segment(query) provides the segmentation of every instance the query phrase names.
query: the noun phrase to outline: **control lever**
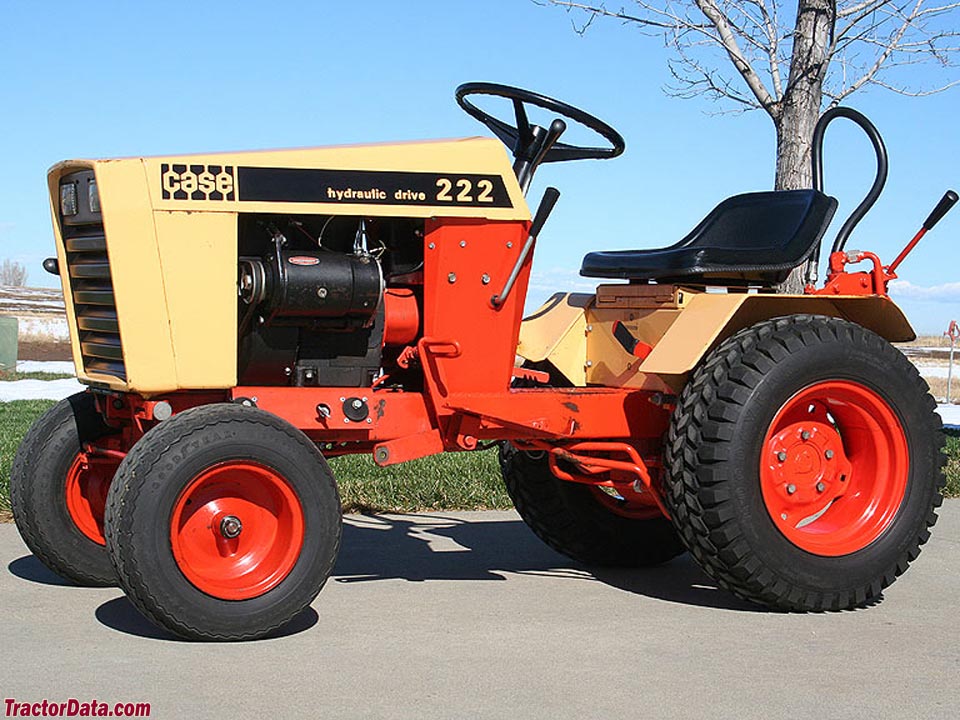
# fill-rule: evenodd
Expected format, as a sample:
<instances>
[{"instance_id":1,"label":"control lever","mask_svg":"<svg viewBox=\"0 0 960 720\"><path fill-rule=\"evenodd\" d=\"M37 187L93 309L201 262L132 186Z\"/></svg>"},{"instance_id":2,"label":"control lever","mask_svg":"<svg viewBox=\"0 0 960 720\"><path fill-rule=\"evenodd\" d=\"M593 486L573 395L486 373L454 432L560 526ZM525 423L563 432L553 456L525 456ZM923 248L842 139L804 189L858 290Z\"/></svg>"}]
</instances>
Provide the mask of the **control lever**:
<instances>
[{"instance_id":1,"label":"control lever","mask_svg":"<svg viewBox=\"0 0 960 720\"><path fill-rule=\"evenodd\" d=\"M901 252L897 257L887 268L888 273L893 274L897 268L925 234L935 226L943 217L958 201L958 194L952 190L948 190L924 222L921 228L914 237Z\"/></svg>"},{"instance_id":2,"label":"control lever","mask_svg":"<svg viewBox=\"0 0 960 720\"><path fill-rule=\"evenodd\" d=\"M534 174L546 155L566 129L566 124L561 118L556 118L552 122L546 133L538 143L535 154L528 160L524 162L518 177L522 192L526 194Z\"/></svg>"},{"instance_id":3,"label":"control lever","mask_svg":"<svg viewBox=\"0 0 960 720\"><path fill-rule=\"evenodd\" d=\"M528 237L502 290L491 298L491 305L496 308L501 307L509 295L522 267L528 256L539 233L553 209L561 193L555 187L548 187L545 191L530 228Z\"/></svg>"},{"instance_id":4,"label":"control lever","mask_svg":"<svg viewBox=\"0 0 960 720\"><path fill-rule=\"evenodd\" d=\"M545 156L555 144L566 129L566 124L561 118L555 118L552 122L543 140L539 149L533 159L532 164L535 167L539 166Z\"/></svg>"},{"instance_id":5,"label":"control lever","mask_svg":"<svg viewBox=\"0 0 960 720\"><path fill-rule=\"evenodd\" d=\"M944 195L930 214L923 224L923 228L928 231L931 230L954 205L958 200L958 194L952 190L948 190Z\"/></svg>"}]
</instances>

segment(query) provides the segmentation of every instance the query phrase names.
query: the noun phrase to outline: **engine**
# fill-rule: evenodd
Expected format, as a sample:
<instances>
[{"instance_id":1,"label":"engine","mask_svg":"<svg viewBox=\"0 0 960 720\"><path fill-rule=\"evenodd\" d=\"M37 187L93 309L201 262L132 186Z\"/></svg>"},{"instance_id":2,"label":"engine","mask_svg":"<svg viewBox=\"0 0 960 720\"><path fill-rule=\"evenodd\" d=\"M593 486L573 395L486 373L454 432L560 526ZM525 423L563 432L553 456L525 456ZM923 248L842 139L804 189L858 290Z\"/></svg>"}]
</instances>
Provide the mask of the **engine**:
<instances>
[{"instance_id":1,"label":"engine","mask_svg":"<svg viewBox=\"0 0 960 720\"><path fill-rule=\"evenodd\" d=\"M341 216L243 216L239 228L239 382L247 385L274 385L368 387L395 364L396 355L419 336L423 260L422 221L406 219L370 219Z\"/></svg>"}]
</instances>

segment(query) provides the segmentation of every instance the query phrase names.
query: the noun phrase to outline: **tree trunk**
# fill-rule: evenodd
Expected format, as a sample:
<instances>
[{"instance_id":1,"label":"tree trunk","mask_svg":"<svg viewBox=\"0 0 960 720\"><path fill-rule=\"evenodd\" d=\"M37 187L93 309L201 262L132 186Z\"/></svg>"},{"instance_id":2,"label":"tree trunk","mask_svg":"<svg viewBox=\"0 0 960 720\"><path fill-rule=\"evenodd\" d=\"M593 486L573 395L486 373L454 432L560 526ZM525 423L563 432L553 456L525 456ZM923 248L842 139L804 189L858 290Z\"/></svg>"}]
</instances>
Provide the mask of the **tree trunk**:
<instances>
[{"instance_id":1,"label":"tree trunk","mask_svg":"<svg viewBox=\"0 0 960 720\"><path fill-rule=\"evenodd\" d=\"M828 52L836 16L836 0L800 0L793 40L794 44L787 87L781 104L779 116L774 118L777 135L777 153L775 190L812 188L811 150L813 133L819 116L822 99L822 85L828 62ZM805 282L806 263L792 271L787 279L777 290L782 293L802 293Z\"/></svg>"}]
</instances>

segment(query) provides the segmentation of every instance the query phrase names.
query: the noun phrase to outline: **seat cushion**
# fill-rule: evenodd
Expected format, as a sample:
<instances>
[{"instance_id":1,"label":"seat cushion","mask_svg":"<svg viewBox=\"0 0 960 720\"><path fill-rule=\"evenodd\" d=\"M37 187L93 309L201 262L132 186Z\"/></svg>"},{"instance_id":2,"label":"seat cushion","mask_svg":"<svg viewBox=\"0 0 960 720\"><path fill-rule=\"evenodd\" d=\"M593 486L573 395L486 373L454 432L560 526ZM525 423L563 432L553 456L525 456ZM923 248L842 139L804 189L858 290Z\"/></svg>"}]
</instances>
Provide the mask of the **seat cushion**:
<instances>
[{"instance_id":1,"label":"seat cushion","mask_svg":"<svg viewBox=\"0 0 960 720\"><path fill-rule=\"evenodd\" d=\"M580 274L586 277L692 282L781 283L791 270L809 258L823 236L837 208L837 200L815 190L794 190L743 194L724 200L690 233L676 244L662 249L594 252L585 255Z\"/></svg>"}]
</instances>

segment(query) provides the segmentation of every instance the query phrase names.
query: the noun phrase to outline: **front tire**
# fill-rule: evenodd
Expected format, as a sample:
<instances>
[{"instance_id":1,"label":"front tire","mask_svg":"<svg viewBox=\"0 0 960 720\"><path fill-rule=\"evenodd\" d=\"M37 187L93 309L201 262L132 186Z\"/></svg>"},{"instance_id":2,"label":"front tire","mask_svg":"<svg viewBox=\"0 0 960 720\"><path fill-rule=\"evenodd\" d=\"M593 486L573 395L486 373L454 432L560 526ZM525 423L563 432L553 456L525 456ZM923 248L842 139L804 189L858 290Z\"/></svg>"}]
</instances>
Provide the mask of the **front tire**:
<instances>
[{"instance_id":1,"label":"front tire","mask_svg":"<svg viewBox=\"0 0 960 720\"><path fill-rule=\"evenodd\" d=\"M519 450L509 443L501 443L500 448L500 464L507 491L522 519L541 540L557 551L588 566L643 567L665 563L685 551L671 524L652 505L645 505L641 508L631 508L628 503L605 494L602 489L559 479L550 470L545 453L534 455Z\"/></svg>"},{"instance_id":2,"label":"front tire","mask_svg":"<svg viewBox=\"0 0 960 720\"><path fill-rule=\"evenodd\" d=\"M110 456L95 455L85 452L84 444L100 440L114 431L105 424L98 411L93 394L84 392L58 402L39 418L29 430L17 450L10 475L11 506L17 527L25 543L34 555L53 572L82 586L110 586L116 584L115 573L107 553L103 531L103 513L107 490L120 461Z\"/></svg>"},{"instance_id":3,"label":"front tire","mask_svg":"<svg viewBox=\"0 0 960 720\"><path fill-rule=\"evenodd\" d=\"M841 610L869 604L915 560L935 521L944 483L941 426L932 398L914 366L888 342L858 325L831 317L797 315L763 322L736 333L708 355L683 390L671 422L666 458L669 471L667 502L680 535L703 569L724 587L746 599L781 611Z\"/></svg>"},{"instance_id":4,"label":"front tire","mask_svg":"<svg viewBox=\"0 0 960 720\"><path fill-rule=\"evenodd\" d=\"M122 587L133 604L155 624L181 637L196 640L253 640L280 629L308 606L323 587L336 559L341 535L341 505L332 473L314 444L304 434L270 413L230 404L218 404L187 410L162 423L137 443L119 468L107 500L106 523L107 546Z\"/></svg>"}]
</instances>

